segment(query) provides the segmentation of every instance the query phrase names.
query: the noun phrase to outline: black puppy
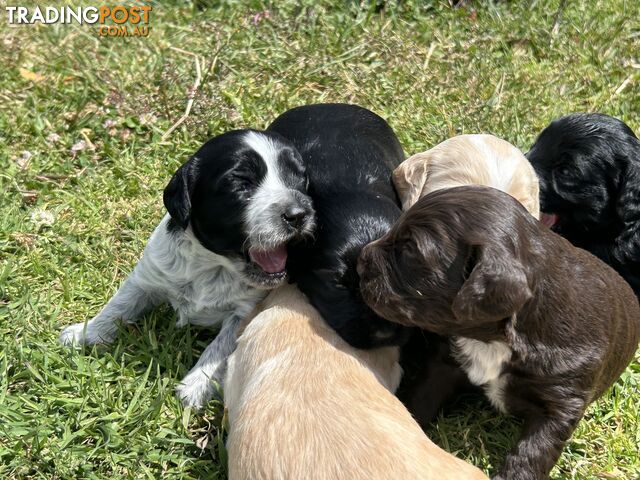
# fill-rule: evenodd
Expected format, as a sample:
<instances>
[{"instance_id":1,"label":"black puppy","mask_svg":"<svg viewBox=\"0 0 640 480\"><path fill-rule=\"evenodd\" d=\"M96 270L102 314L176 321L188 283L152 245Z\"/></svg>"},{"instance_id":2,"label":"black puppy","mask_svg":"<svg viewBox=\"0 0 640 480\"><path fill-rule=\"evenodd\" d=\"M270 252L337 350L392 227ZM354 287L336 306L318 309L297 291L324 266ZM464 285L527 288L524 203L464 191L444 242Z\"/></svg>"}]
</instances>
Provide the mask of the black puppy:
<instances>
[{"instance_id":1,"label":"black puppy","mask_svg":"<svg viewBox=\"0 0 640 480\"><path fill-rule=\"evenodd\" d=\"M329 324L348 342L356 348L367 348L398 343L405 338L406 330L375 315L363 302L360 294L356 263L362 247L383 235L402 213L391 180L391 173L404 159L402 149L392 129L381 117L361 107L345 104L320 104L295 108L284 113L269 126L267 131L279 133L293 143L301 154L309 180L308 192L316 210L317 226L314 243L291 248L288 265L292 277Z\"/></svg>"},{"instance_id":2,"label":"black puppy","mask_svg":"<svg viewBox=\"0 0 640 480\"><path fill-rule=\"evenodd\" d=\"M587 406L614 382L633 358L640 335L640 306L631 288L614 270L586 251L575 247L539 223L510 195L489 187L467 186L438 191L424 197L408 210L388 234L362 250L358 267L363 298L382 317L395 322L450 336L453 353L472 383L482 388L494 407L525 418L524 429L514 449L507 457L497 478L519 480L546 479ZM443 385L431 385L432 392Z\"/></svg>"},{"instance_id":3,"label":"black puppy","mask_svg":"<svg viewBox=\"0 0 640 480\"><path fill-rule=\"evenodd\" d=\"M543 130L527 155L540 179L540 198L543 222L577 246L588 250L616 269L634 288L636 295L640 295L640 142L630 128L622 121L606 115L594 114L573 114L554 121Z\"/></svg>"}]
</instances>

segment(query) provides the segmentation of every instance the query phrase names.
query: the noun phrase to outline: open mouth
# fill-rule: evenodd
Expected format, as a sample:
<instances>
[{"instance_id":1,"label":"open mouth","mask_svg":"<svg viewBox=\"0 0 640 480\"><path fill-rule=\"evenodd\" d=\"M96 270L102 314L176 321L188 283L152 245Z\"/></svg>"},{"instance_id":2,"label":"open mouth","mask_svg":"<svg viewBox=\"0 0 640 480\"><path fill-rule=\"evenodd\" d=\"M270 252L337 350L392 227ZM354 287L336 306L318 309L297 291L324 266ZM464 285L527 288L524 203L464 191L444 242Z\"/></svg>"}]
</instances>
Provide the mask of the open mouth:
<instances>
[{"instance_id":1,"label":"open mouth","mask_svg":"<svg viewBox=\"0 0 640 480\"><path fill-rule=\"evenodd\" d=\"M550 213L541 213L540 221L546 226L552 229L557 226L560 220L560 218L558 214Z\"/></svg>"},{"instance_id":2,"label":"open mouth","mask_svg":"<svg viewBox=\"0 0 640 480\"><path fill-rule=\"evenodd\" d=\"M261 271L268 276L283 276L286 272L287 250L286 244L281 244L271 249L265 250L253 248L250 248L248 253L250 261L255 265L260 268Z\"/></svg>"}]
</instances>

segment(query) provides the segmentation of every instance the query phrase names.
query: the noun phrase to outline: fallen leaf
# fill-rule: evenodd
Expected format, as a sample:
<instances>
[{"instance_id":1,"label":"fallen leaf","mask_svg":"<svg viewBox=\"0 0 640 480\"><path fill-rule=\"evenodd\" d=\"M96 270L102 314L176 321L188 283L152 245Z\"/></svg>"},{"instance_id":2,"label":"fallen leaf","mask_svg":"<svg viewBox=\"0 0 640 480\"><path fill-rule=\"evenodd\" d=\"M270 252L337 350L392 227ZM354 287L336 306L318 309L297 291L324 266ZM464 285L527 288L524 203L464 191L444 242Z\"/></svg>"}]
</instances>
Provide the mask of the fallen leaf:
<instances>
[{"instance_id":1,"label":"fallen leaf","mask_svg":"<svg viewBox=\"0 0 640 480\"><path fill-rule=\"evenodd\" d=\"M34 190L22 190L24 191L20 191L21 196L24 204L33 205L37 200L38 196L38 192Z\"/></svg>"},{"instance_id":2,"label":"fallen leaf","mask_svg":"<svg viewBox=\"0 0 640 480\"><path fill-rule=\"evenodd\" d=\"M15 241L22 246L27 248L32 246L36 243L38 236L34 234L16 232L11 234L11 238Z\"/></svg>"},{"instance_id":3,"label":"fallen leaf","mask_svg":"<svg viewBox=\"0 0 640 480\"><path fill-rule=\"evenodd\" d=\"M22 68L20 68L19 71L21 77L27 80L35 82L40 82L44 80L45 78L44 76L35 72Z\"/></svg>"},{"instance_id":4,"label":"fallen leaf","mask_svg":"<svg viewBox=\"0 0 640 480\"><path fill-rule=\"evenodd\" d=\"M200 438L196 441L196 445L199 449L204 450L209 442L209 437L208 435L204 435L204 436Z\"/></svg>"}]
</instances>

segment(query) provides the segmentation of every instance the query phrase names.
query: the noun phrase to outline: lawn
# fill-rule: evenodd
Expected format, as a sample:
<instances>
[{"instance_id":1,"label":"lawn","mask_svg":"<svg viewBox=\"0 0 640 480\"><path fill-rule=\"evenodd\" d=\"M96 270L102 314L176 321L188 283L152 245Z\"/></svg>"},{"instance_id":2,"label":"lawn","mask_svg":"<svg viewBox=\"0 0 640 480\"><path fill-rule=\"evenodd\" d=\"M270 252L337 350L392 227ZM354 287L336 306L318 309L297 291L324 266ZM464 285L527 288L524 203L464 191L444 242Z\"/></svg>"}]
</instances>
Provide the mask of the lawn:
<instances>
[{"instance_id":1,"label":"lawn","mask_svg":"<svg viewBox=\"0 0 640 480\"><path fill-rule=\"evenodd\" d=\"M57 25L9 26L0 0L0 470L0 478L225 478L222 406L212 402L203 414L182 409L173 391L213 334L196 328L176 329L174 312L164 307L146 316L137 326L123 329L113 347L68 351L56 343L61 327L94 316L132 268L163 211L161 191L173 172L205 139L232 128L265 126L278 114L300 104L331 101L356 103L372 109L390 121L407 153L417 153L457 133L491 132L527 150L540 130L553 118L574 111L600 111L622 118L640 133L640 2L634 0L471 2L453 8L447 1L386 3L383 9L367 2L285 1L220 2L153 2L148 38L101 38L95 26ZM560 479L639 479L640 362L636 361L603 399L592 405L551 476ZM518 423L496 413L479 399L449 409L428 432L436 443L492 473L516 437ZM190 102L192 106L186 119L169 132Z\"/></svg>"}]
</instances>

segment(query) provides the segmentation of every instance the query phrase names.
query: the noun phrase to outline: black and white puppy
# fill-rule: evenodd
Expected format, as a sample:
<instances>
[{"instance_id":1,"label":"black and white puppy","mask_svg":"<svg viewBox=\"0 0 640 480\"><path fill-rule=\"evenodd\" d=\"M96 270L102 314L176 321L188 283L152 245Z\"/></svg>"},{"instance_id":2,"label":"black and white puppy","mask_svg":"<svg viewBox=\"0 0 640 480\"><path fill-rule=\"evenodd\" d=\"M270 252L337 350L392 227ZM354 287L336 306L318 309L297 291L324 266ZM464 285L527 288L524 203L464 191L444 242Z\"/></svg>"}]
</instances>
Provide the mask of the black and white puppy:
<instances>
[{"instance_id":1,"label":"black and white puppy","mask_svg":"<svg viewBox=\"0 0 640 480\"><path fill-rule=\"evenodd\" d=\"M381 117L361 107L345 104L319 104L295 108L284 113L268 127L268 131L276 132L291 140L302 156L309 179L309 193L315 205L318 226L314 241L291 248L289 265L292 277L331 327L355 348L369 348L400 343L407 337L407 329L386 321L375 314L362 300L356 268L357 258L362 247L386 233L402 213L391 179L391 173L404 159L403 151L392 129Z\"/></svg>"},{"instance_id":2,"label":"black and white puppy","mask_svg":"<svg viewBox=\"0 0 640 480\"><path fill-rule=\"evenodd\" d=\"M300 155L291 143L276 133L251 130L239 130L223 134L208 141L176 172L164 191L164 203L168 212L153 233L138 264L116 293L98 315L89 321L72 325L63 330L59 339L65 344L110 343L115 337L118 322L132 323L144 312L161 303L170 303L179 314L178 325L222 326L219 334L205 350L195 366L178 386L178 394L186 406L201 407L212 397L215 387L211 380L220 382L224 374L227 356L235 349L237 323L266 295L267 290L281 284L287 276L286 266L289 244L312 234L315 226L315 216L311 199L306 195L307 177Z\"/></svg>"},{"instance_id":3,"label":"black and white puppy","mask_svg":"<svg viewBox=\"0 0 640 480\"><path fill-rule=\"evenodd\" d=\"M606 115L594 113L572 114L556 120L543 130L527 155L540 179L540 198L543 222L577 246L588 250L616 269L631 285L636 294L640 296L640 142L632 130L622 121Z\"/></svg>"}]
</instances>

